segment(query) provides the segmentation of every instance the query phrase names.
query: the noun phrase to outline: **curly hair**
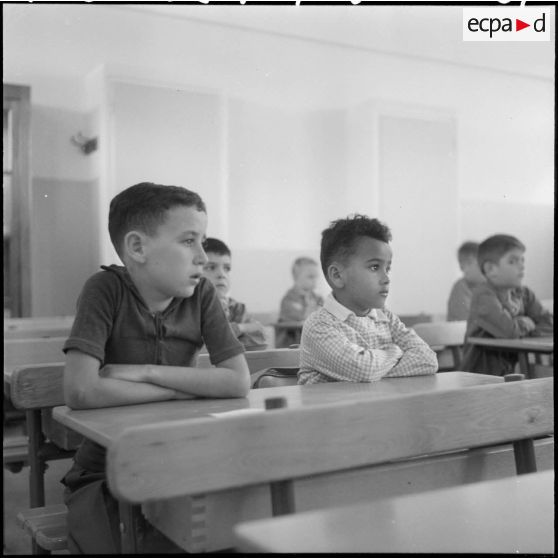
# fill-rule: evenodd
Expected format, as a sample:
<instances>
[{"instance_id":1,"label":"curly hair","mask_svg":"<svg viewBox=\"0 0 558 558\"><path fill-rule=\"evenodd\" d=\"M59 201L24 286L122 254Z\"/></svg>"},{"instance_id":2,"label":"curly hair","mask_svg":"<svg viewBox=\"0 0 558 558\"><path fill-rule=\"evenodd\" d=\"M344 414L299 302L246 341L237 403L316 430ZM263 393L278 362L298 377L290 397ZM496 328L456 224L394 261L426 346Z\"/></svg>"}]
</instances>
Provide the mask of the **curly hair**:
<instances>
[{"instance_id":1,"label":"curly hair","mask_svg":"<svg viewBox=\"0 0 558 558\"><path fill-rule=\"evenodd\" d=\"M328 276L327 270L330 264L336 260L344 261L350 256L355 253L358 240L363 237L369 237L386 243L390 242L392 237L390 229L376 218L370 218L364 215L355 214L343 219L336 220L331 222L329 227L322 232L320 259L322 270L327 280Z\"/></svg>"}]
</instances>

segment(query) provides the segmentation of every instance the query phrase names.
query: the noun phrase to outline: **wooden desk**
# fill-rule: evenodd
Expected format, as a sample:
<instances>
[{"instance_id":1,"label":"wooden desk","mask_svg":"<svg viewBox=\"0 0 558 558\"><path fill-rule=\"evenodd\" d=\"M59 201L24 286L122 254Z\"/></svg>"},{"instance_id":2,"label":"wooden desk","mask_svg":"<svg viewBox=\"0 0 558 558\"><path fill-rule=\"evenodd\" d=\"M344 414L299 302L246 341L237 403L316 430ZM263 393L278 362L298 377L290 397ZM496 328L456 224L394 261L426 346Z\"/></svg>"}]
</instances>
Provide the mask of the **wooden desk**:
<instances>
[{"instance_id":1,"label":"wooden desk","mask_svg":"<svg viewBox=\"0 0 558 558\"><path fill-rule=\"evenodd\" d=\"M541 354L553 354L553 337L548 337L530 337L510 339L496 338L470 337L466 340L472 344L493 349L500 349L504 351L512 351L517 352L519 360L520 370L527 378L531 377L531 372L528 360L528 353Z\"/></svg>"},{"instance_id":2,"label":"wooden desk","mask_svg":"<svg viewBox=\"0 0 558 558\"><path fill-rule=\"evenodd\" d=\"M280 553L307 552L332 553L336 552L385 553L451 553L554 554L554 471L546 471L521 476L482 482L344 507L300 513L293 515L238 524L235 529L238 550L245 552L263 552Z\"/></svg>"},{"instance_id":3,"label":"wooden desk","mask_svg":"<svg viewBox=\"0 0 558 558\"><path fill-rule=\"evenodd\" d=\"M272 397L286 397L289 409L329 404L349 400L354 401L423 392L427 393L503 382L502 378L486 375L463 372L449 372L437 375L387 379L372 383L325 383L306 386L292 386L251 390L246 398L228 399L197 399L185 401L169 401L98 409L72 410L66 406L54 408L53 415L56 420L103 446L107 447L127 429L140 425L156 425L172 421L196 419L220 413L245 409L265 409L265 399Z\"/></svg>"},{"instance_id":4,"label":"wooden desk","mask_svg":"<svg viewBox=\"0 0 558 558\"><path fill-rule=\"evenodd\" d=\"M312 462L313 477L297 481L297 509L313 509L375 497L383 490L385 495L416 491L498 475L515 475L510 443L490 455L485 449L471 457L470 452L454 452L433 461L427 458L383 467L361 467L348 472L330 472L322 466L333 456L343 460L344 468L355 467L344 449L319 442L330 438L333 427L350 437L358 452L376 452L385 460L392 449L391 434L384 430L383 421L377 421L376 442L366 441L357 424L368 432L371 420L367 411L358 422L346 421L347 411L377 401L389 414L392 401L411 398L420 409L417 414L409 408L402 420L403 429L410 419L432 432L420 435L399 433L396 437L412 447L413 456L435 451L437 440L446 440L462 449L462 438L451 435L439 413L447 413L462 431L463 419L451 402L463 391L478 390L479 386L496 387L505 383L498 377L460 372L450 372L438 375L384 380L371 384L336 383L252 390L246 399L173 401L102 409L74 411L62 406L54 410L54 418L108 448L107 462L109 486L124 501L141 503L145 516L174 542L191 552L218 550L233 547L232 528L238 521L268 517L271 509L267 476L272 468L289 477L297 471L285 470L282 458L297 463L283 446L293 447L294 438ZM121 468L120 450L126 451L139 429L155 439L147 443L143 457L130 457ZM264 413L250 412L213 418L210 414L244 410L263 410L265 399L278 396L287 398L288 409ZM322 433L309 440L295 424L308 424L301 415L311 418L314 407L320 416L328 415L329 425L320 418ZM523 429L524 418L518 417L504 424L480 418L480 424L490 423L490 429ZM501 439L499 434L489 440L480 436L477 425L468 429L479 446ZM217 484L203 484L210 463L219 467ZM157 468L154 474L128 469L137 465L142 468L148 461ZM423 395L440 401L437 412L430 411L431 405L422 401ZM535 405L536 421L546 421L546 411ZM211 434L199 434L198 428L211 430ZM490 411L498 412L498 405L488 405ZM545 382L543 392L552 396ZM244 442L236 438L243 433Z\"/></svg>"}]
</instances>

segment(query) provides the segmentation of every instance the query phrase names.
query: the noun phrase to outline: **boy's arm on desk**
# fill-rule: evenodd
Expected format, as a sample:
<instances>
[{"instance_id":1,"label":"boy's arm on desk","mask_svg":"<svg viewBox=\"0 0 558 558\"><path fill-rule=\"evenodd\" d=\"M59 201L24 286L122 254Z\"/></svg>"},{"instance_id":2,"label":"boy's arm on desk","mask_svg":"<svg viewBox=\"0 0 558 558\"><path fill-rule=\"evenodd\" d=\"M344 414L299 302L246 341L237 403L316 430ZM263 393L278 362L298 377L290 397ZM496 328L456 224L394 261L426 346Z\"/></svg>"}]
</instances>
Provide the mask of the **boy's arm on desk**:
<instances>
[{"instance_id":1,"label":"boy's arm on desk","mask_svg":"<svg viewBox=\"0 0 558 558\"><path fill-rule=\"evenodd\" d=\"M520 318L522 316L513 317L502 305L495 295L484 293L474 301L471 310L471 316L479 327L487 332L491 335L497 338L518 338L523 337L529 333L529 329Z\"/></svg>"},{"instance_id":2,"label":"boy's arm on desk","mask_svg":"<svg viewBox=\"0 0 558 558\"><path fill-rule=\"evenodd\" d=\"M311 353L311 367L329 376L335 381L368 382L379 380L390 371L402 355L402 349L395 344L369 349L351 341L341 330L326 324L315 324L306 331L304 339L305 350Z\"/></svg>"},{"instance_id":3,"label":"boy's arm on desk","mask_svg":"<svg viewBox=\"0 0 558 558\"><path fill-rule=\"evenodd\" d=\"M193 397L220 397L227 398L247 396L250 386L250 374L244 355L240 354L220 362L217 367L203 368L149 364L143 365L107 365L102 370L100 374L108 378L140 383L145 382L166 389L180 391L185 399L189 395Z\"/></svg>"},{"instance_id":4,"label":"boy's arm on desk","mask_svg":"<svg viewBox=\"0 0 558 558\"><path fill-rule=\"evenodd\" d=\"M406 327L396 315L392 314L390 318L391 321L390 326L394 342L402 349L403 354L395 366L389 372L385 377L412 376L434 374L438 371L438 360L436 354L425 341L421 339L415 331Z\"/></svg>"},{"instance_id":5,"label":"boy's arm on desk","mask_svg":"<svg viewBox=\"0 0 558 558\"><path fill-rule=\"evenodd\" d=\"M184 398L175 390L149 383L113 378L100 374L100 362L97 358L75 350L69 350L66 355L66 363L64 373L64 398L67 405L74 409L82 409L108 407Z\"/></svg>"},{"instance_id":6,"label":"boy's arm on desk","mask_svg":"<svg viewBox=\"0 0 558 558\"><path fill-rule=\"evenodd\" d=\"M546 309L542 305L535 295L530 289L526 288L526 298L525 307L526 315L534 321L535 325L535 329L532 333L533 336L548 336L553 335L553 315Z\"/></svg>"}]
</instances>

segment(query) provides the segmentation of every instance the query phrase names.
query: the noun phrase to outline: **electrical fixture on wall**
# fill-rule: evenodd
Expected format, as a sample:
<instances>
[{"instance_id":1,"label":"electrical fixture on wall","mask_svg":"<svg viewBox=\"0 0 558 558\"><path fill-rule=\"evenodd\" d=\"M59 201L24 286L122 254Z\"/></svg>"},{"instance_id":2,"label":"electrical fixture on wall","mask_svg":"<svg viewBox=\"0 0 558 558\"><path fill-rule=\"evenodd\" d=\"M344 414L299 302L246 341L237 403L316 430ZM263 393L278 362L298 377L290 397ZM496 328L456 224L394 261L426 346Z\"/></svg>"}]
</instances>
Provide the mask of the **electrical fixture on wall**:
<instances>
[{"instance_id":1,"label":"electrical fixture on wall","mask_svg":"<svg viewBox=\"0 0 558 558\"><path fill-rule=\"evenodd\" d=\"M71 137L71 142L75 145L86 155L90 154L97 149L98 145L98 138L85 138L80 131L78 134Z\"/></svg>"}]
</instances>

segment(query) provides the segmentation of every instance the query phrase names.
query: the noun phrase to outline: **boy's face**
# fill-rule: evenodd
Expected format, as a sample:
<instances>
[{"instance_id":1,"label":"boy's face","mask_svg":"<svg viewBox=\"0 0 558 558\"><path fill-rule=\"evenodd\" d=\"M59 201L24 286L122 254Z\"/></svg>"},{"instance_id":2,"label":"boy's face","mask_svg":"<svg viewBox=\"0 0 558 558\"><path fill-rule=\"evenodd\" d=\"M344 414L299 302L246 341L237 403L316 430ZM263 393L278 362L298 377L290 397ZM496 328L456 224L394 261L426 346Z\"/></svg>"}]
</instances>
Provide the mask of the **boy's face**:
<instances>
[{"instance_id":1,"label":"boy's face","mask_svg":"<svg viewBox=\"0 0 558 558\"><path fill-rule=\"evenodd\" d=\"M204 267L203 272L204 276L210 280L216 288L220 297L223 298L228 295L230 288L231 256L227 255L220 255L212 252L208 252L207 255L208 260Z\"/></svg>"},{"instance_id":2,"label":"boy's face","mask_svg":"<svg viewBox=\"0 0 558 558\"><path fill-rule=\"evenodd\" d=\"M205 237L207 225L207 215L193 207L177 206L168 210L165 222L159 226L154 236L145 235L144 252L145 256L144 271L141 284L142 288L142 294L147 297L147 302L160 303L173 297L191 297L202 275L203 267L207 260L202 244Z\"/></svg>"},{"instance_id":3,"label":"boy's face","mask_svg":"<svg viewBox=\"0 0 558 558\"><path fill-rule=\"evenodd\" d=\"M299 267L297 274L296 272L295 283L298 288L304 291L313 291L316 287L317 282L319 273L318 266L313 264L304 264Z\"/></svg>"},{"instance_id":4,"label":"boy's face","mask_svg":"<svg viewBox=\"0 0 558 558\"><path fill-rule=\"evenodd\" d=\"M461 268L463 272L464 277L468 282L476 284L480 283L485 281L485 278L481 271L476 257L472 256L468 258L463 260L461 264Z\"/></svg>"},{"instance_id":5,"label":"boy's face","mask_svg":"<svg viewBox=\"0 0 558 558\"><path fill-rule=\"evenodd\" d=\"M513 248L505 254L501 258L497 264L491 263L486 264L487 278L491 283L497 287L504 288L512 288L521 286L524 274L525 264L524 251L519 248Z\"/></svg>"},{"instance_id":6,"label":"boy's face","mask_svg":"<svg viewBox=\"0 0 558 558\"><path fill-rule=\"evenodd\" d=\"M368 237L362 237L358 242L356 251L342 268L340 274L342 285L341 289L336 289L335 294L339 301L348 308L360 316L366 315L373 308L383 308L389 292L389 272L391 267L392 251L387 243Z\"/></svg>"}]
</instances>

